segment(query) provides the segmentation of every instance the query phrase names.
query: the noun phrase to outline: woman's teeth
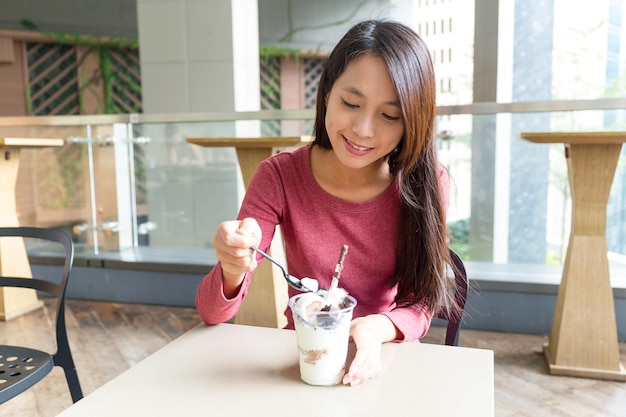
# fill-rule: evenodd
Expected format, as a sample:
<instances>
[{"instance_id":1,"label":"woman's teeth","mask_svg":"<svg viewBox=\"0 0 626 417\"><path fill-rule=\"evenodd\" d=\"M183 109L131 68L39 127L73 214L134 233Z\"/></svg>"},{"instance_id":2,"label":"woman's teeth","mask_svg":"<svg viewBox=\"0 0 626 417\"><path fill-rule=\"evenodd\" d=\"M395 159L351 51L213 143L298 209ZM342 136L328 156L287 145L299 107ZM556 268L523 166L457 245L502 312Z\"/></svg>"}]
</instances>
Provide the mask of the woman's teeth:
<instances>
[{"instance_id":1,"label":"woman's teeth","mask_svg":"<svg viewBox=\"0 0 626 417\"><path fill-rule=\"evenodd\" d=\"M351 147L352 147L356 150L362 151L366 151L371 148L358 146L351 142L352 141L347 140L347 141Z\"/></svg>"}]
</instances>

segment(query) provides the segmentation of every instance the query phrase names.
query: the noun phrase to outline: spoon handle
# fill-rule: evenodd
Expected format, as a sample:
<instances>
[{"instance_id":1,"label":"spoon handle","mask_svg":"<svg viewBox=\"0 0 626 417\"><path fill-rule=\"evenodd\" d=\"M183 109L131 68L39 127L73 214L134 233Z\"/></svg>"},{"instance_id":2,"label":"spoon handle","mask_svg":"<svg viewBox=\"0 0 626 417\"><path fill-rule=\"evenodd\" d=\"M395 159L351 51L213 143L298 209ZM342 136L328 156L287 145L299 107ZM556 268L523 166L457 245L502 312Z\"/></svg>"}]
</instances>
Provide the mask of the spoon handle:
<instances>
[{"instance_id":1,"label":"spoon handle","mask_svg":"<svg viewBox=\"0 0 626 417\"><path fill-rule=\"evenodd\" d=\"M285 276L287 276L287 273L281 264L266 253L259 249L259 248L255 246L251 246L250 248L255 251L257 252L265 258L280 268Z\"/></svg>"}]
</instances>

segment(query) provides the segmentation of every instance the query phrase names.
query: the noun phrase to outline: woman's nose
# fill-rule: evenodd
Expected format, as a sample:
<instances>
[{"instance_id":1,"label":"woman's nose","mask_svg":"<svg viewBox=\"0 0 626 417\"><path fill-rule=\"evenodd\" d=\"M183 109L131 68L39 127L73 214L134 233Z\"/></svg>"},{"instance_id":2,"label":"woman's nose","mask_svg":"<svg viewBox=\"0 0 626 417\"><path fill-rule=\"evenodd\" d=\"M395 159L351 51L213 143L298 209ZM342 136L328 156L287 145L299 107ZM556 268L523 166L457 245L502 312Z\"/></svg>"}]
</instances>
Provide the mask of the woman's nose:
<instances>
[{"instance_id":1,"label":"woman's nose","mask_svg":"<svg viewBox=\"0 0 626 417\"><path fill-rule=\"evenodd\" d=\"M373 137L375 131L374 116L363 113L356 117L354 121L352 131L360 137Z\"/></svg>"}]
</instances>

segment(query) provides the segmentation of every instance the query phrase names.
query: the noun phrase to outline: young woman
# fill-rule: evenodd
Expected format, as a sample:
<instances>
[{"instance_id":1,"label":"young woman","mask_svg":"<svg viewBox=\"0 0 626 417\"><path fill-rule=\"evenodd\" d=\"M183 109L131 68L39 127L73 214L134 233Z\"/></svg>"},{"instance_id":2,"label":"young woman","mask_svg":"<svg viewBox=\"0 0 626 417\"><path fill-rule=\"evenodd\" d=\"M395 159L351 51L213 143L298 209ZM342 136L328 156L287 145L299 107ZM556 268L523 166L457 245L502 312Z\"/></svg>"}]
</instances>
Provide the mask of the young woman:
<instances>
[{"instance_id":1,"label":"young woman","mask_svg":"<svg viewBox=\"0 0 626 417\"><path fill-rule=\"evenodd\" d=\"M449 186L447 172L438 163L434 136L435 122L435 78L428 49L419 36L406 25L390 21L372 20L358 23L345 34L329 57L319 83L313 143L294 150L277 154L262 163L248 188L237 220L221 223L213 240L219 262L200 284L196 301L199 314L208 325L223 322L235 315L246 293L251 275L262 258L249 248L254 244L264 251L270 246L276 226L281 225L290 275L317 278L321 287L329 287L340 248L346 243L349 248L342 271L340 285L358 300L350 333L358 351L343 381L354 386L381 373L381 345L389 341L415 341L426 335L433 314L440 305L453 305L454 282L445 276L445 266L449 259L445 214ZM293 328L292 314L286 310L287 328ZM290 288L290 297L297 292Z\"/></svg>"}]
</instances>

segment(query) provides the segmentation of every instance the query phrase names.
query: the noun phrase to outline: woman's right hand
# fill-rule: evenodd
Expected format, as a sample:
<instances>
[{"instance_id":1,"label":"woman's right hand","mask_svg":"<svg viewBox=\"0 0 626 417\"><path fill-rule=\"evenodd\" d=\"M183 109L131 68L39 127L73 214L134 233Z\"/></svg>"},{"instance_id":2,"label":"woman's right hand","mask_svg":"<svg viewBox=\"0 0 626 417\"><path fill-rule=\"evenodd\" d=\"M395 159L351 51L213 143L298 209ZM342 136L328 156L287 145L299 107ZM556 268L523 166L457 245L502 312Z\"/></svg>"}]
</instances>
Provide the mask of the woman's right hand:
<instances>
[{"instance_id":1,"label":"woman's right hand","mask_svg":"<svg viewBox=\"0 0 626 417\"><path fill-rule=\"evenodd\" d=\"M250 247L259 245L262 235L260 227L255 219L251 218L246 218L242 220L227 221L219 224L216 234L211 242L215 248L215 255L220 262L222 267L224 284L224 295L230 299L237 294L246 273L252 271L257 267L256 254Z\"/></svg>"}]
</instances>

